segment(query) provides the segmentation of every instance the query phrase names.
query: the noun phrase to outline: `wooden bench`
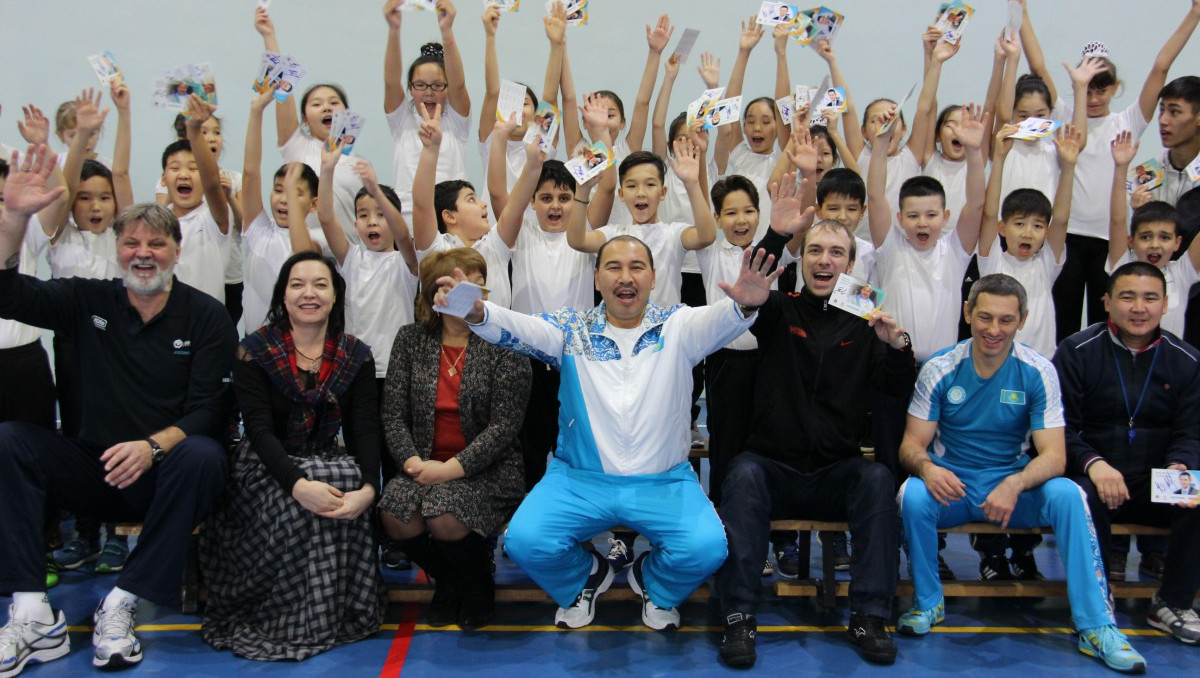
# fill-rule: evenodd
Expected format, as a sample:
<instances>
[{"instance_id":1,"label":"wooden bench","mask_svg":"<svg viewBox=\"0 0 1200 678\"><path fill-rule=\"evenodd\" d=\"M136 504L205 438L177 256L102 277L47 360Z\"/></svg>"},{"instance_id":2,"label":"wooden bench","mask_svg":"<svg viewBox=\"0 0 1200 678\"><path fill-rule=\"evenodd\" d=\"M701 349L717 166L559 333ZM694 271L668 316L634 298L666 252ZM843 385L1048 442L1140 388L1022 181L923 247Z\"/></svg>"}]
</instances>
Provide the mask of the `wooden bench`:
<instances>
[{"instance_id":1,"label":"wooden bench","mask_svg":"<svg viewBox=\"0 0 1200 678\"><path fill-rule=\"evenodd\" d=\"M850 582L836 580L833 549L824 549L822 555L822 577L814 579L808 578L811 545L809 535L811 531L848 532L848 523L806 520L781 520L771 522L771 530L800 530L800 574L797 581L776 581L775 594L781 597L816 597L823 608L834 608L837 596L848 596ZM1037 597L1064 596L1066 592L1066 581L983 581L960 580L942 582L945 597ZM1052 528L1002 528L992 523L969 523L955 527L939 529L942 534L1053 534ZM1159 586L1158 582L1110 582L1114 598L1151 598ZM1126 524L1113 524L1112 535L1169 535L1169 528ZM901 581L897 588L897 595L913 595L912 581Z\"/></svg>"}]
</instances>

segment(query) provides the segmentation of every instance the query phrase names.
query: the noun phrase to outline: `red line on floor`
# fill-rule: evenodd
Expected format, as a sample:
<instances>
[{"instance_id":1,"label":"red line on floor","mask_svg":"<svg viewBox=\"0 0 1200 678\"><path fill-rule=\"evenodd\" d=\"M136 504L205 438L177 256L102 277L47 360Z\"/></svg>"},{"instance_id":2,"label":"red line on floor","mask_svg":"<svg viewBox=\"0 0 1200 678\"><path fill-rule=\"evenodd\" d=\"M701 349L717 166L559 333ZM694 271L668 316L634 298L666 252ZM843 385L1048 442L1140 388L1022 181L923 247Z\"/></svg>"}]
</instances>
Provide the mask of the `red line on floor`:
<instances>
[{"instance_id":1,"label":"red line on floor","mask_svg":"<svg viewBox=\"0 0 1200 678\"><path fill-rule=\"evenodd\" d=\"M402 619L396 631L383 667L380 674L380 678L399 678L408 653L414 631L419 614L420 605L416 603L405 604Z\"/></svg>"}]
</instances>

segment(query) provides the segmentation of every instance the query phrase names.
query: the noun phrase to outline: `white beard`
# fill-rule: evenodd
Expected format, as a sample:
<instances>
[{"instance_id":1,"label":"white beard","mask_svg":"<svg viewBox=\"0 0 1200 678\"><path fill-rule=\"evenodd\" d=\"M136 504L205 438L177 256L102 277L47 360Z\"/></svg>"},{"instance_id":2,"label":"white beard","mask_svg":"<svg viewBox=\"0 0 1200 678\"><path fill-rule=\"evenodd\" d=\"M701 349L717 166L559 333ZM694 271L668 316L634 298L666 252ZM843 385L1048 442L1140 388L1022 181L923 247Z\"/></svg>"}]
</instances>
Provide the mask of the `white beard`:
<instances>
[{"instance_id":1,"label":"white beard","mask_svg":"<svg viewBox=\"0 0 1200 678\"><path fill-rule=\"evenodd\" d=\"M125 287L134 293L143 296L152 296L166 291L173 276L174 264L169 265L165 270L159 267L155 276L144 283L133 270L133 265L140 262L133 260L125 271L124 280Z\"/></svg>"}]
</instances>

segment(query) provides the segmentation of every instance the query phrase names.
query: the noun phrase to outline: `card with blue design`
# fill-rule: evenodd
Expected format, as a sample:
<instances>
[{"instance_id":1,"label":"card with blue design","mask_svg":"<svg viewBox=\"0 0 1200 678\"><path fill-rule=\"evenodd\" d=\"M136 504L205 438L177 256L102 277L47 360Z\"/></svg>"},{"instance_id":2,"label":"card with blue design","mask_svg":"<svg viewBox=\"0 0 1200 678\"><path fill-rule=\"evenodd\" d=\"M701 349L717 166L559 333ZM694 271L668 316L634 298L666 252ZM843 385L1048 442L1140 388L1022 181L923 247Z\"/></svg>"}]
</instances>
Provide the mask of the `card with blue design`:
<instances>
[{"instance_id":1,"label":"card with blue design","mask_svg":"<svg viewBox=\"0 0 1200 678\"><path fill-rule=\"evenodd\" d=\"M1200 504L1200 471L1190 470L1182 471L1174 469L1151 469L1151 502L1156 503L1165 503L1172 504L1183 503Z\"/></svg>"},{"instance_id":2,"label":"card with blue design","mask_svg":"<svg viewBox=\"0 0 1200 678\"><path fill-rule=\"evenodd\" d=\"M326 149L332 151L338 143L342 144L341 154L346 155L350 154L365 123L365 117L348 109L341 109L334 112L329 136L326 141Z\"/></svg>"},{"instance_id":3,"label":"card with blue design","mask_svg":"<svg viewBox=\"0 0 1200 678\"><path fill-rule=\"evenodd\" d=\"M397 7L396 11L417 11L421 10L426 11L436 12L436 0L402 0L401 4Z\"/></svg>"},{"instance_id":4,"label":"card with blue design","mask_svg":"<svg viewBox=\"0 0 1200 678\"><path fill-rule=\"evenodd\" d=\"M939 15L934 27L942 33L940 40L957 46L967 25L973 17L974 9L960 0L956 1L942 5L939 11Z\"/></svg>"},{"instance_id":5,"label":"card with blue design","mask_svg":"<svg viewBox=\"0 0 1200 678\"><path fill-rule=\"evenodd\" d=\"M808 41L810 44L824 39L832 42L839 31L844 22L844 16L828 7L821 7L809 9L802 12L811 21L812 25L809 29L810 36Z\"/></svg>"},{"instance_id":6,"label":"card with blue design","mask_svg":"<svg viewBox=\"0 0 1200 678\"><path fill-rule=\"evenodd\" d=\"M800 13L792 23L788 25L790 39L802 45L807 45L811 43L815 35L812 19L804 13Z\"/></svg>"},{"instance_id":7,"label":"card with blue design","mask_svg":"<svg viewBox=\"0 0 1200 678\"><path fill-rule=\"evenodd\" d=\"M872 318L879 313L885 295L882 289L843 273L839 276L829 300L829 305L857 316L866 319Z\"/></svg>"},{"instance_id":8,"label":"card with blue design","mask_svg":"<svg viewBox=\"0 0 1200 678\"><path fill-rule=\"evenodd\" d=\"M589 16L588 11L588 0L548 0L545 6L547 14L550 14L555 4L562 4L566 17L566 25L571 26L587 25Z\"/></svg>"},{"instance_id":9,"label":"card with blue design","mask_svg":"<svg viewBox=\"0 0 1200 678\"><path fill-rule=\"evenodd\" d=\"M110 86L112 82L122 78L122 74L111 51L105 51L103 53L86 57L102 85L106 87Z\"/></svg>"},{"instance_id":10,"label":"card with blue design","mask_svg":"<svg viewBox=\"0 0 1200 678\"><path fill-rule=\"evenodd\" d=\"M1015 139L1041 139L1052 136L1058 128L1062 126L1063 122L1039 118L1028 118L1019 124L1018 130L1009 137Z\"/></svg>"},{"instance_id":11,"label":"card with blue design","mask_svg":"<svg viewBox=\"0 0 1200 678\"><path fill-rule=\"evenodd\" d=\"M532 120L523 139L524 143L528 144L536 138L539 142L539 146L543 152L550 154L554 148L554 140L559 128L560 122L559 109L550 103L542 101L536 110Z\"/></svg>"},{"instance_id":12,"label":"card with blue design","mask_svg":"<svg viewBox=\"0 0 1200 678\"><path fill-rule=\"evenodd\" d=\"M739 96L723 99L714 103L704 117L703 130L709 130L740 121L742 112L742 96Z\"/></svg>"},{"instance_id":13,"label":"card with blue design","mask_svg":"<svg viewBox=\"0 0 1200 678\"><path fill-rule=\"evenodd\" d=\"M1187 166L1187 172L1190 180L1194 183L1200 183L1200 155Z\"/></svg>"},{"instance_id":14,"label":"card with blue design","mask_svg":"<svg viewBox=\"0 0 1200 678\"><path fill-rule=\"evenodd\" d=\"M821 113L827 110L832 110L838 113L846 112L847 108L845 89L840 87L830 87L825 89L824 93L819 101L813 110L819 117Z\"/></svg>"},{"instance_id":15,"label":"card with blue design","mask_svg":"<svg viewBox=\"0 0 1200 678\"><path fill-rule=\"evenodd\" d=\"M704 119L712 106L724 96L725 89L724 86L705 90L701 97L689 104L687 111L687 125L689 128L694 125L696 121Z\"/></svg>"},{"instance_id":16,"label":"card with blue design","mask_svg":"<svg viewBox=\"0 0 1200 678\"><path fill-rule=\"evenodd\" d=\"M787 25L792 23L799 14L799 10L798 6L780 2L775 2L767 1L762 3L756 19L758 25Z\"/></svg>"},{"instance_id":17,"label":"card with blue design","mask_svg":"<svg viewBox=\"0 0 1200 678\"><path fill-rule=\"evenodd\" d=\"M520 7L520 0L484 0L485 7L498 7L502 13L509 13L518 11Z\"/></svg>"},{"instance_id":18,"label":"card with blue design","mask_svg":"<svg viewBox=\"0 0 1200 678\"><path fill-rule=\"evenodd\" d=\"M1155 189L1163 184L1164 173L1160 163L1157 159L1151 159L1130 169L1126 183L1127 192L1132 193L1135 189L1143 187L1149 190Z\"/></svg>"},{"instance_id":19,"label":"card with blue design","mask_svg":"<svg viewBox=\"0 0 1200 678\"><path fill-rule=\"evenodd\" d=\"M566 168L580 185L596 176L613 164L613 155L611 149L602 141L598 141L583 148L579 154L564 164Z\"/></svg>"}]
</instances>

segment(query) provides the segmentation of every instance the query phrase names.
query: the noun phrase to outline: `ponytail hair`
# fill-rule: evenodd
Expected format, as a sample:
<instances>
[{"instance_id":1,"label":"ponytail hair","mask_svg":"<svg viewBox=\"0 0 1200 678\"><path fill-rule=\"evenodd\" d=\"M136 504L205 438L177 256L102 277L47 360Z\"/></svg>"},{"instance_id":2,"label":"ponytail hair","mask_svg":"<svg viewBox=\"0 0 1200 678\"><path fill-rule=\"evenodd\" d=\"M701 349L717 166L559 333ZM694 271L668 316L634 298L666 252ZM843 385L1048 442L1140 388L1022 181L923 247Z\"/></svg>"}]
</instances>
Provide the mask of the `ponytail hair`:
<instances>
[{"instance_id":1,"label":"ponytail hair","mask_svg":"<svg viewBox=\"0 0 1200 678\"><path fill-rule=\"evenodd\" d=\"M443 46L437 42L431 42L423 44L420 51L420 56L411 63L407 76L407 82L409 87L411 87L415 71L420 66L426 64L436 64L442 69L443 75L445 75L444 52Z\"/></svg>"}]
</instances>

